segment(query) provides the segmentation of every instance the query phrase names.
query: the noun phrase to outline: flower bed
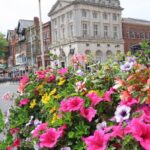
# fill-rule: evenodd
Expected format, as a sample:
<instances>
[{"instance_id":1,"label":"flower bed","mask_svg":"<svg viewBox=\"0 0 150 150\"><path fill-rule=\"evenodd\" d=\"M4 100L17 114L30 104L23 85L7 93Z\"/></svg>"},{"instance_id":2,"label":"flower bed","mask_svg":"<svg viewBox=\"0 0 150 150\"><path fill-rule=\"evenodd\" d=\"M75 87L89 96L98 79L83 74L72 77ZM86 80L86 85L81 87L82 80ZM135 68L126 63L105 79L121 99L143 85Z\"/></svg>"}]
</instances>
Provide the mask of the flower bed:
<instances>
[{"instance_id":1,"label":"flower bed","mask_svg":"<svg viewBox=\"0 0 150 150\"><path fill-rule=\"evenodd\" d=\"M72 68L50 69L37 71L35 75L26 76L21 80L19 88L20 96L15 99L15 106L9 109L9 114L7 114L5 130L6 139L0 143L0 149L4 149L10 150L15 147L21 150L46 150L50 149L57 150L106 150L142 150L140 149L150 150L150 68L142 64L140 64L132 58L128 58L126 62L120 66L120 64L116 62L110 62L102 65L98 64L93 67L90 72L81 69L81 70L76 71Z\"/></svg>"}]
</instances>

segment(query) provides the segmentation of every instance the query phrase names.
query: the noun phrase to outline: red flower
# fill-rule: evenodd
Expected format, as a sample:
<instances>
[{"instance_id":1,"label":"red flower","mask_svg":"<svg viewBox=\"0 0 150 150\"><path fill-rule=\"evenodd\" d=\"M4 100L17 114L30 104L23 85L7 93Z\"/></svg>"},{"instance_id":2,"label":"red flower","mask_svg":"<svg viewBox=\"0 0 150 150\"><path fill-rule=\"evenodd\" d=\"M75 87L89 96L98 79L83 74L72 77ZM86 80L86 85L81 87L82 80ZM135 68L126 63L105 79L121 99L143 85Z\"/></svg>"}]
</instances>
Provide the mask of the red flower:
<instances>
[{"instance_id":1,"label":"red flower","mask_svg":"<svg viewBox=\"0 0 150 150\"><path fill-rule=\"evenodd\" d=\"M7 146L6 149L7 150L12 150L12 147L11 146Z\"/></svg>"},{"instance_id":2,"label":"red flower","mask_svg":"<svg viewBox=\"0 0 150 150\"><path fill-rule=\"evenodd\" d=\"M15 147L19 147L21 143L21 141L18 137L13 143L13 145L11 146Z\"/></svg>"},{"instance_id":3,"label":"red flower","mask_svg":"<svg viewBox=\"0 0 150 150\"><path fill-rule=\"evenodd\" d=\"M18 128L12 128L10 131L11 135L17 134L19 130Z\"/></svg>"}]
</instances>

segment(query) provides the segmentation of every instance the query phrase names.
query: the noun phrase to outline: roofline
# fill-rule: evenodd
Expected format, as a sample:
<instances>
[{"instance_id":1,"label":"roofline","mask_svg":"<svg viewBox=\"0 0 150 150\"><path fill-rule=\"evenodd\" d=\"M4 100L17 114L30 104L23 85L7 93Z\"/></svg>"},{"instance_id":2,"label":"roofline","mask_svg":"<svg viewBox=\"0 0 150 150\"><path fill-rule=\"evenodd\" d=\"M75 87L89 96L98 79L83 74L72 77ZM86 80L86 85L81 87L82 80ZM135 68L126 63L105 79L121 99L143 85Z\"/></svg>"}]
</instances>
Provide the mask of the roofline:
<instances>
[{"instance_id":1,"label":"roofline","mask_svg":"<svg viewBox=\"0 0 150 150\"><path fill-rule=\"evenodd\" d=\"M139 19L135 18L122 18L122 23L126 23L137 24L146 25L150 26L150 21L146 20Z\"/></svg>"},{"instance_id":2,"label":"roofline","mask_svg":"<svg viewBox=\"0 0 150 150\"><path fill-rule=\"evenodd\" d=\"M55 7L54 6L56 6L59 1L60 3L60 0L57 0L57 1L53 6L52 8L48 14L49 18L50 17L54 14L61 10L63 10L63 9L68 7L72 5L76 5L79 4L84 5L82 4L91 5L91 3L90 2L78 1L74 1L70 2L70 4L58 10L59 11L52 12ZM125 9L120 6L118 7L112 6L108 6L100 4L96 4L98 3L94 4L92 3L93 6L101 7L113 9L117 9L122 11L123 10Z\"/></svg>"}]
</instances>

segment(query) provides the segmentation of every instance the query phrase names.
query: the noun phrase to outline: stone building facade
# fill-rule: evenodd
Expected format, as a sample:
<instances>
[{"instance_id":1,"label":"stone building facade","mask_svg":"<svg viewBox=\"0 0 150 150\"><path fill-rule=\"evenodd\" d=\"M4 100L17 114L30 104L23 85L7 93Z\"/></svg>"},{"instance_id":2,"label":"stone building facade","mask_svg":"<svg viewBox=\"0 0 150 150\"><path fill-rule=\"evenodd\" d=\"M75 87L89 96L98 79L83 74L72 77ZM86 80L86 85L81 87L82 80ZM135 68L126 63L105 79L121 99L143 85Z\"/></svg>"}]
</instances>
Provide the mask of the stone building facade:
<instances>
[{"instance_id":1,"label":"stone building facade","mask_svg":"<svg viewBox=\"0 0 150 150\"><path fill-rule=\"evenodd\" d=\"M103 61L107 59L107 57L115 55L116 52L123 52L124 46L122 36L122 31L121 14L123 9L121 8L119 0L100 0L102 1L96 0L58 0L52 8L49 13L49 17L51 18L52 34L52 41L51 52L58 55L60 63L62 66L70 64L70 59L73 54L85 54L94 53L96 61Z\"/></svg>"},{"instance_id":2,"label":"stone building facade","mask_svg":"<svg viewBox=\"0 0 150 150\"><path fill-rule=\"evenodd\" d=\"M127 51L130 50L130 47L136 44L140 44L142 41L146 40L150 41L150 21L143 20L131 18L123 18L122 21L123 34L124 44L125 52L129 52Z\"/></svg>"}]
</instances>

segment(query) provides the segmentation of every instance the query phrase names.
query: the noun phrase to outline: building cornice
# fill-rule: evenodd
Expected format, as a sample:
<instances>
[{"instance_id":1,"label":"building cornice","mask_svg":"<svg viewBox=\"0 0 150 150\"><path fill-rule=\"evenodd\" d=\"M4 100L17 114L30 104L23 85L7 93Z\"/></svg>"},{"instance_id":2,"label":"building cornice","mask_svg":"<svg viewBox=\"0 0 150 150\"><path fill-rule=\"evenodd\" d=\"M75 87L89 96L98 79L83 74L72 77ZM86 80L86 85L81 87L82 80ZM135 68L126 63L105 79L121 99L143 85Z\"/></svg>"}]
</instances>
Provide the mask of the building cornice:
<instances>
[{"instance_id":1,"label":"building cornice","mask_svg":"<svg viewBox=\"0 0 150 150\"><path fill-rule=\"evenodd\" d=\"M61 1L57 1L56 3L48 14L49 18L50 17L55 14L71 6L72 5L83 5L92 6L96 7L103 8L111 9L118 10L122 11L124 9L122 7L118 6L119 7L107 5L104 4L94 3L82 1L73 1L68 3L68 5L63 7L56 11L54 11L54 8L56 8L56 5Z\"/></svg>"}]
</instances>

